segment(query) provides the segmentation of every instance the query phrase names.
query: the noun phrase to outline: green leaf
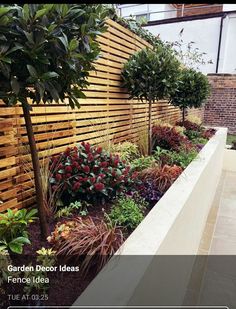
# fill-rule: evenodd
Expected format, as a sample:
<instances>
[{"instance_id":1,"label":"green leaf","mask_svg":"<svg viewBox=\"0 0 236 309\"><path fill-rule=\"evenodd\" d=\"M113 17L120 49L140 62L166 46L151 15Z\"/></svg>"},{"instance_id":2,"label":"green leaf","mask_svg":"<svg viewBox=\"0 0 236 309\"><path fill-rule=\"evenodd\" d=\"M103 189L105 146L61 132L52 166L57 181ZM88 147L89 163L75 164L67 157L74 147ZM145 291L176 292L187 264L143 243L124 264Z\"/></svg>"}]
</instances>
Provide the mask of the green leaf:
<instances>
[{"instance_id":1,"label":"green leaf","mask_svg":"<svg viewBox=\"0 0 236 309\"><path fill-rule=\"evenodd\" d=\"M22 254L23 250L23 244L19 243L9 243L9 245L8 245L11 251L18 254Z\"/></svg>"},{"instance_id":2,"label":"green leaf","mask_svg":"<svg viewBox=\"0 0 236 309\"><path fill-rule=\"evenodd\" d=\"M35 19L39 18L46 14L48 10L47 8L43 8L43 9L38 10L35 15Z\"/></svg>"},{"instance_id":3,"label":"green leaf","mask_svg":"<svg viewBox=\"0 0 236 309\"><path fill-rule=\"evenodd\" d=\"M33 78L38 78L38 75L36 70L33 66L29 65L27 65L27 68L30 74Z\"/></svg>"},{"instance_id":4,"label":"green leaf","mask_svg":"<svg viewBox=\"0 0 236 309\"><path fill-rule=\"evenodd\" d=\"M11 242L15 243L19 243L26 244L31 244L30 240L28 238L24 237L18 237L16 238L10 242L13 243Z\"/></svg>"},{"instance_id":5,"label":"green leaf","mask_svg":"<svg viewBox=\"0 0 236 309\"><path fill-rule=\"evenodd\" d=\"M45 4L44 7L44 9L48 10L46 11L49 12L54 6L54 4Z\"/></svg>"},{"instance_id":6,"label":"green leaf","mask_svg":"<svg viewBox=\"0 0 236 309\"><path fill-rule=\"evenodd\" d=\"M63 36L62 37L58 37L58 38L62 43L67 51L68 49L68 41L67 36L63 33L62 32Z\"/></svg>"},{"instance_id":7,"label":"green leaf","mask_svg":"<svg viewBox=\"0 0 236 309\"><path fill-rule=\"evenodd\" d=\"M68 12L69 9L67 4L63 4L61 5L62 11L62 16L65 17Z\"/></svg>"},{"instance_id":8,"label":"green leaf","mask_svg":"<svg viewBox=\"0 0 236 309\"><path fill-rule=\"evenodd\" d=\"M29 5L28 4L24 4L23 7L22 14L23 12L23 18L26 22L28 20L30 16Z\"/></svg>"},{"instance_id":9,"label":"green leaf","mask_svg":"<svg viewBox=\"0 0 236 309\"><path fill-rule=\"evenodd\" d=\"M38 210L36 209L31 209L26 215L26 219L28 219L34 217L35 217L35 216L38 212Z\"/></svg>"},{"instance_id":10,"label":"green leaf","mask_svg":"<svg viewBox=\"0 0 236 309\"><path fill-rule=\"evenodd\" d=\"M7 13L11 10L12 10L12 7L1 7L0 10L0 16L1 16Z\"/></svg>"},{"instance_id":11,"label":"green leaf","mask_svg":"<svg viewBox=\"0 0 236 309\"><path fill-rule=\"evenodd\" d=\"M76 39L72 39L70 42L69 46L69 50L71 51L75 50L78 46L78 41Z\"/></svg>"},{"instance_id":12,"label":"green leaf","mask_svg":"<svg viewBox=\"0 0 236 309\"><path fill-rule=\"evenodd\" d=\"M56 24L52 24L48 27L48 31L51 32L58 26Z\"/></svg>"},{"instance_id":13,"label":"green leaf","mask_svg":"<svg viewBox=\"0 0 236 309\"><path fill-rule=\"evenodd\" d=\"M44 73L42 76L42 79L47 80L53 78L55 78L59 76L59 74L55 72L46 72L48 73Z\"/></svg>"}]
</instances>

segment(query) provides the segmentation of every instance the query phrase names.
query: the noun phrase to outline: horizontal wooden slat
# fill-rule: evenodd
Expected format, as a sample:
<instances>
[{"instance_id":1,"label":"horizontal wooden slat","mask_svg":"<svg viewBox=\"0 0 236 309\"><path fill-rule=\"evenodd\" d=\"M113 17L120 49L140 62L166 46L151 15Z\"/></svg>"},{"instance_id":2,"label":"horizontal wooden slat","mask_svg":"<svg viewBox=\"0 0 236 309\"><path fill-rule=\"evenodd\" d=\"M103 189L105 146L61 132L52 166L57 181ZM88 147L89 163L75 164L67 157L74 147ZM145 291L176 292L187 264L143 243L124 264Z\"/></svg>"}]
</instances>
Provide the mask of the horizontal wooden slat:
<instances>
[{"instance_id":1,"label":"horizontal wooden slat","mask_svg":"<svg viewBox=\"0 0 236 309\"><path fill-rule=\"evenodd\" d=\"M95 145L102 144L107 141L118 142L126 140L137 141L141 130L147 129L148 123L148 103L135 99L131 100L127 90L123 86L121 72L124 64L134 52L151 45L126 28L111 20L107 20L107 32L100 35L97 39L101 49L101 55L94 63L95 70L91 71L87 79L90 85L83 91L87 99L79 99L80 107L73 110L69 107L67 99L59 104L46 104L32 105L31 118L41 166L46 158L54 154L58 154L63 151L69 146L73 146L83 141L87 141ZM35 205L36 201L32 165L22 108L19 103L13 107L8 107L0 100L0 202L0 212L10 208L20 208ZM152 105L152 120L162 119L174 123L180 116L179 109L172 106L162 100ZM33 103L29 99L29 104Z\"/></svg>"}]
</instances>

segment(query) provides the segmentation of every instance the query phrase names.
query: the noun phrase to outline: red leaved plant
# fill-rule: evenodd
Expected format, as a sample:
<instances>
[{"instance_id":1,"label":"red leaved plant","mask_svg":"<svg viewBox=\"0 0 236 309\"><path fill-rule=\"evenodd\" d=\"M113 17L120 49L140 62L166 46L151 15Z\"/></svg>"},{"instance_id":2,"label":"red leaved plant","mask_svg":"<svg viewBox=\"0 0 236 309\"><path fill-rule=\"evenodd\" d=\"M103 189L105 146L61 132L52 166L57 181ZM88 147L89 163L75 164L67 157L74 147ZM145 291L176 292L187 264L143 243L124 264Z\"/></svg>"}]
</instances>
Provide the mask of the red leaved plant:
<instances>
[{"instance_id":1,"label":"red leaved plant","mask_svg":"<svg viewBox=\"0 0 236 309\"><path fill-rule=\"evenodd\" d=\"M201 130L201 126L200 125L195 123L188 120L184 120L186 121L177 121L176 124L177 126L181 126L185 128L187 130L199 131Z\"/></svg>"},{"instance_id":2,"label":"red leaved plant","mask_svg":"<svg viewBox=\"0 0 236 309\"><path fill-rule=\"evenodd\" d=\"M210 129L207 129L202 132L202 137L208 139L210 139L216 132L217 131L213 128L208 128Z\"/></svg>"},{"instance_id":3,"label":"red leaved plant","mask_svg":"<svg viewBox=\"0 0 236 309\"><path fill-rule=\"evenodd\" d=\"M118 155L113 155L107 152L100 147L92 146L88 143L82 142L78 147L70 148L68 147L61 155L52 157L50 163L57 168L54 168L50 180L53 190L57 190L58 186L63 186L62 199L64 193L65 200L84 199L93 202L98 202L101 198L112 199L122 192L125 192L131 188L135 181L135 177L132 177L129 165L126 165L125 161L121 160Z\"/></svg>"},{"instance_id":4,"label":"red leaved plant","mask_svg":"<svg viewBox=\"0 0 236 309\"><path fill-rule=\"evenodd\" d=\"M183 144L188 145L188 143L191 147L191 143L188 138L177 131L175 127L171 127L158 125L154 125L152 129L153 150L155 150L157 146L161 147L161 148L169 150L178 151L179 149Z\"/></svg>"},{"instance_id":5,"label":"red leaved plant","mask_svg":"<svg viewBox=\"0 0 236 309\"><path fill-rule=\"evenodd\" d=\"M78 217L73 220L67 221L63 223L58 223L53 233L48 237L48 241L53 244L53 248L57 251L57 255L65 257L66 259L75 261L80 263L80 270L82 274L86 275L89 270L92 266L96 266L96 271L99 271L119 248L124 241L122 232L119 228L109 225L103 220L95 220L89 216L85 218Z\"/></svg>"},{"instance_id":6,"label":"red leaved plant","mask_svg":"<svg viewBox=\"0 0 236 309\"><path fill-rule=\"evenodd\" d=\"M152 183L153 188L157 191L162 195L167 191L172 184L178 177L182 172L184 170L179 166L175 165L171 166L167 165L165 165L161 167L148 168L144 170L140 173L140 177L144 182L147 181Z\"/></svg>"}]
</instances>

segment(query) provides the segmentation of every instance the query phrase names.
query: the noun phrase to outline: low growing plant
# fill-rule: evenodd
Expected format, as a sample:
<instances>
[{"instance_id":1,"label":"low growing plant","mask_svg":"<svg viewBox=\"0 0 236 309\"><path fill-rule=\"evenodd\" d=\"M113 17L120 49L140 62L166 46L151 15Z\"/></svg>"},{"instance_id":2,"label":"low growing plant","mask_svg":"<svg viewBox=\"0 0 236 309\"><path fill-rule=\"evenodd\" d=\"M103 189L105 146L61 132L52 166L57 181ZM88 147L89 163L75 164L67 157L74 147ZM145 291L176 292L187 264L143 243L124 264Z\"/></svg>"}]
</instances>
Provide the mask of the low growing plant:
<instances>
[{"instance_id":1,"label":"low growing plant","mask_svg":"<svg viewBox=\"0 0 236 309\"><path fill-rule=\"evenodd\" d=\"M153 126L152 130L153 140L153 148L154 150L158 146L164 149L178 151L181 146L181 145L185 144L186 145L191 144L188 138L176 130L175 127L169 127L158 125L157 126Z\"/></svg>"},{"instance_id":2,"label":"low growing plant","mask_svg":"<svg viewBox=\"0 0 236 309\"><path fill-rule=\"evenodd\" d=\"M185 128L187 130L196 131L200 132L201 130L201 125L200 125L189 120L184 120L186 121L177 121L176 124L177 126L181 126Z\"/></svg>"},{"instance_id":3,"label":"low growing plant","mask_svg":"<svg viewBox=\"0 0 236 309\"><path fill-rule=\"evenodd\" d=\"M118 227L113 227L101 220L96 221L90 217L83 218L79 217L76 219L57 225L54 231L48 239L49 241L57 252L57 255L65 256L69 259L74 259L80 262L80 271L85 274L86 274L90 267L95 266L98 272L118 249L124 241L122 232Z\"/></svg>"},{"instance_id":4,"label":"low growing plant","mask_svg":"<svg viewBox=\"0 0 236 309\"><path fill-rule=\"evenodd\" d=\"M157 147L155 153L154 151L154 156L157 161L162 165L167 164L172 165L174 164L180 166L184 169L189 165L191 161L195 159L198 153L198 152L195 147L189 148L191 149L186 149L185 147L181 147L178 151L171 151L163 149L159 147Z\"/></svg>"},{"instance_id":5,"label":"low growing plant","mask_svg":"<svg viewBox=\"0 0 236 309\"><path fill-rule=\"evenodd\" d=\"M201 132L193 130L185 130L184 134L188 137L189 140L191 140L191 142L195 142L193 141L201 137Z\"/></svg>"},{"instance_id":6,"label":"low growing plant","mask_svg":"<svg viewBox=\"0 0 236 309\"><path fill-rule=\"evenodd\" d=\"M131 169L134 171L142 171L142 170L152 166L155 166L155 159L151 156L141 156L140 158L136 159L131 162Z\"/></svg>"},{"instance_id":7,"label":"low growing plant","mask_svg":"<svg viewBox=\"0 0 236 309\"><path fill-rule=\"evenodd\" d=\"M149 203L151 207L155 205L176 179L181 173L182 172L182 168L178 166L170 166L166 165L162 167L149 168L141 172L139 177L142 181L142 183L139 188L139 191L142 197Z\"/></svg>"},{"instance_id":8,"label":"low growing plant","mask_svg":"<svg viewBox=\"0 0 236 309\"><path fill-rule=\"evenodd\" d=\"M55 215L56 218L67 217L71 216L76 212L81 216L86 216L88 213L87 206L86 206L79 201L75 201L73 204L73 202L68 206L62 208L58 210L56 214Z\"/></svg>"},{"instance_id":9,"label":"low growing plant","mask_svg":"<svg viewBox=\"0 0 236 309\"><path fill-rule=\"evenodd\" d=\"M126 196L123 197L119 198L116 204L112 207L111 211L108 215L113 225L116 225L121 226L128 229L129 230L134 230L144 218L143 211L142 207L135 202L131 197Z\"/></svg>"},{"instance_id":10,"label":"low growing plant","mask_svg":"<svg viewBox=\"0 0 236 309\"><path fill-rule=\"evenodd\" d=\"M139 157L140 155L138 148L139 147L135 144L127 141L125 142L112 145L111 150L112 153L117 154L118 154L121 159L121 160L125 160L126 162L130 162L135 159Z\"/></svg>"},{"instance_id":11,"label":"low growing plant","mask_svg":"<svg viewBox=\"0 0 236 309\"><path fill-rule=\"evenodd\" d=\"M125 164L118 155L113 155L105 151L100 147L92 146L88 143L82 142L78 147L68 148L59 156L52 157L52 164L56 164L59 159L60 163L55 171L51 176L50 181L52 188L56 190L58 186L63 185L62 199L66 201L81 200L85 200L93 203L102 202L106 200L112 200L122 192L125 192L131 189L135 181L130 170L130 166Z\"/></svg>"},{"instance_id":12,"label":"low growing plant","mask_svg":"<svg viewBox=\"0 0 236 309\"><path fill-rule=\"evenodd\" d=\"M41 292L42 293L46 293L46 292L50 287L49 283L47 283L40 281L36 282L36 281L32 279L38 277L44 279L48 278L47 272L43 270L37 270L32 271L25 271L24 273L24 277L30 279L30 281L25 284L24 288L24 292L28 294L36 292L37 293ZM56 251L54 251L50 248L49 250L43 247L40 250L36 251L37 255L36 262L44 267L50 267L54 265L55 265L56 261L56 256L55 258ZM27 266L32 266L32 264L31 264Z\"/></svg>"},{"instance_id":13,"label":"low growing plant","mask_svg":"<svg viewBox=\"0 0 236 309\"><path fill-rule=\"evenodd\" d=\"M196 145L199 144L205 145L208 141L208 139L201 137L197 137L199 138L194 138L196 139L192 140L192 143Z\"/></svg>"},{"instance_id":14,"label":"low growing plant","mask_svg":"<svg viewBox=\"0 0 236 309\"><path fill-rule=\"evenodd\" d=\"M22 209L14 211L9 208L5 214L0 214L0 251L8 249L15 253L22 253L24 244L30 244L30 241L28 237L27 229L27 225L32 222L36 219L37 210L33 209L29 211L26 209Z\"/></svg>"},{"instance_id":15,"label":"low growing plant","mask_svg":"<svg viewBox=\"0 0 236 309\"><path fill-rule=\"evenodd\" d=\"M175 165L171 166L167 165L165 165L161 167L149 168L143 171L140 175L142 181L152 181L156 191L157 191L162 195L167 191L172 184L182 172L184 170L179 166Z\"/></svg>"},{"instance_id":16,"label":"low growing plant","mask_svg":"<svg viewBox=\"0 0 236 309\"><path fill-rule=\"evenodd\" d=\"M210 129L207 129L202 132L202 137L209 140L216 132L217 131L213 128L208 128Z\"/></svg>"},{"instance_id":17,"label":"low growing plant","mask_svg":"<svg viewBox=\"0 0 236 309\"><path fill-rule=\"evenodd\" d=\"M202 125L202 119L200 117L193 115L189 114L191 115L189 115L186 117L188 121L189 120L191 122L196 124L200 126Z\"/></svg>"}]
</instances>

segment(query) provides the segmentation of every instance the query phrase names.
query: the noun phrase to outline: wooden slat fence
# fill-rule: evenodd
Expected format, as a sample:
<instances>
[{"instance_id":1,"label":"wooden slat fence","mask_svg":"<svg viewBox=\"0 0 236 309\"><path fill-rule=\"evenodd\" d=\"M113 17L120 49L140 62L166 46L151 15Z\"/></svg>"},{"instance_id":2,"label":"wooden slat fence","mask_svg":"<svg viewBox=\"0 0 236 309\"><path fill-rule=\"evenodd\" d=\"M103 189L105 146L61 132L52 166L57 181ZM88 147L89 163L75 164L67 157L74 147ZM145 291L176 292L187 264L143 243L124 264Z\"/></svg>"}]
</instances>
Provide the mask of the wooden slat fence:
<instances>
[{"instance_id":1,"label":"wooden slat fence","mask_svg":"<svg viewBox=\"0 0 236 309\"><path fill-rule=\"evenodd\" d=\"M39 155L41 159L49 155L59 153L67 147L82 141L88 141L94 144L101 143L108 139L116 142L136 139L139 131L147 127L147 120L148 104L135 100L130 100L126 89L122 85L120 73L124 63L136 51L151 45L127 29L112 20L107 20L108 30L97 39L101 46L102 56L95 62L96 71L91 72L88 79L91 84L84 92L88 98L80 100L82 108L73 110L66 105L35 105L31 114ZM35 202L34 189L26 131L21 107L7 107L0 102L0 212L9 208L21 208L31 205ZM169 105L164 101L156 103L153 107L152 112L153 121L160 119L173 122L179 118L179 110Z\"/></svg>"}]
</instances>

